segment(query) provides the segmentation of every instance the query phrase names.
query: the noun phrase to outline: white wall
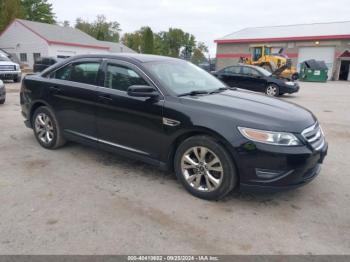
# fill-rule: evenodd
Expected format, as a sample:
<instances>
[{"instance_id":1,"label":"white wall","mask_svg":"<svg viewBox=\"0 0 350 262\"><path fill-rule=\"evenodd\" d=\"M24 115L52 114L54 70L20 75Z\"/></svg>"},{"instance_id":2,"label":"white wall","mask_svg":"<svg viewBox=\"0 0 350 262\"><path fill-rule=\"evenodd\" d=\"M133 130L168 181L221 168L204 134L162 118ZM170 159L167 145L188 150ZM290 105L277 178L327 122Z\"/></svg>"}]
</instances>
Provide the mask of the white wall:
<instances>
[{"instance_id":1,"label":"white wall","mask_svg":"<svg viewBox=\"0 0 350 262\"><path fill-rule=\"evenodd\" d=\"M70 56L86 54L103 54L108 53L108 50L100 49L88 48L71 46L61 45L52 44L51 46L50 44L48 50L49 56L57 57L59 55L66 56Z\"/></svg>"},{"instance_id":2,"label":"white wall","mask_svg":"<svg viewBox=\"0 0 350 262\"><path fill-rule=\"evenodd\" d=\"M21 62L27 64L29 68L32 68L34 62L33 53L39 53L43 56L48 56L48 45L46 41L35 34L16 21L10 25L0 37L0 48L3 49L9 53L15 53L20 59L20 53L27 53L27 62Z\"/></svg>"}]
</instances>

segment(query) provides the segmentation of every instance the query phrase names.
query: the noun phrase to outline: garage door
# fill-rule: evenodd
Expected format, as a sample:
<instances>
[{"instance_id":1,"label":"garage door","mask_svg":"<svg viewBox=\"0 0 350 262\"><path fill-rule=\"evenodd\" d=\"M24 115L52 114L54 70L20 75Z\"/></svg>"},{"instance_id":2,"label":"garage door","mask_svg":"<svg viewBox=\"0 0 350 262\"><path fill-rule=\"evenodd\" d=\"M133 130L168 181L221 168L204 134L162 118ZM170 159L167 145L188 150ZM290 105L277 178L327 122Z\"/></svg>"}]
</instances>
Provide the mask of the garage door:
<instances>
[{"instance_id":1,"label":"garage door","mask_svg":"<svg viewBox=\"0 0 350 262\"><path fill-rule=\"evenodd\" d=\"M301 47L300 49L299 47L298 60L298 72L300 69L300 64L304 61L312 59L325 61L326 64L329 70L328 73L328 79L331 79L333 70L333 66L335 54L335 50L334 47Z\"/></svg>"}]
</instances>

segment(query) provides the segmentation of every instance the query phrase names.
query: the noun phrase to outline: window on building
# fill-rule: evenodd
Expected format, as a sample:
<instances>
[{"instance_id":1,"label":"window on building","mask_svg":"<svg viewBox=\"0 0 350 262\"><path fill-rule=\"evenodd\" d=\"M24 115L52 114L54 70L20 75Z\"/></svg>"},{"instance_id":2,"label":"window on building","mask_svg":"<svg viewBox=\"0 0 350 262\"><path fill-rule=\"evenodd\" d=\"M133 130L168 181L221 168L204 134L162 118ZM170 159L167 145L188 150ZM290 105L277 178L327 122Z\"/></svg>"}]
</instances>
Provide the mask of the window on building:
<instances>
[{"instance_id":1,"label":"window on building","mask_svg":"<svg viewBox=\"0 0 350 262\"><path fill-rule=\"evenodd\" d=\"M41 54L39 53L33 53L33 56L34 62L39 60L41 58Z\"/></svg>"},{"instance_id":2,"label":"window on building","mask_svg":"<svg viewBox=\"0 0 350 262\"><path fill-rule=\"evenodd\" d=\"M87 84L96 85L96 83L98 72L100 65L100 63L92 62L86 62L82 63L79 63L71 64L67 66L56 71L55 76L56 79L58 79L70 81Z\"/></svg>"},{"instance_id":3,"label":"window on building","mask_svg":"<svg viewBox=\"0 0 350 262\"><path fill-rule=\"evenodd\" d=\"M111 64L107 66L107 72L105 84L105 87L115 89L122 91L127 91L128 88L133 85L148 85L148 83L139 75L133 70L123 66L115 65Z\"/></svg>"},{"instance_id":4,"label":"window on building","mask_svg":"<svg viewBox=\"0 0 350 262\"><path fill-rule=\"evenodd\" d=\"M27 54L25 53L20 53L20 61L23 62L27 62Z\"/></svg>"}]
</instances>

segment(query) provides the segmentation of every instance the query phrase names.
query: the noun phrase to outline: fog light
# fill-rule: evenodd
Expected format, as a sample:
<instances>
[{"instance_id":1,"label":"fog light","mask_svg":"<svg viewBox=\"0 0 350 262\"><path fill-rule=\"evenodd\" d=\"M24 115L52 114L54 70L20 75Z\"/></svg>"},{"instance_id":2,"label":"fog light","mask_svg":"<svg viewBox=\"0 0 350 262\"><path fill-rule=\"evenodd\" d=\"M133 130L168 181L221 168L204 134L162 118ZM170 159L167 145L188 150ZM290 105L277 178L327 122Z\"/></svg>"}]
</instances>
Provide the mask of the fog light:
<instances>
[{"instance_id":1,"label":"fog light","mask_svg":"<svg viewBox=\"0 0 350 262\"><path fill-rule=\"evenodd\" d=\"M256 168L255 171L256 171L256 175L257 177L262 179L269 180L277 178L281 178L286 176L292 173L295 170L288 170L290 171L282 170L274 170L262 169Z\"/></svg>"}]
</instances>

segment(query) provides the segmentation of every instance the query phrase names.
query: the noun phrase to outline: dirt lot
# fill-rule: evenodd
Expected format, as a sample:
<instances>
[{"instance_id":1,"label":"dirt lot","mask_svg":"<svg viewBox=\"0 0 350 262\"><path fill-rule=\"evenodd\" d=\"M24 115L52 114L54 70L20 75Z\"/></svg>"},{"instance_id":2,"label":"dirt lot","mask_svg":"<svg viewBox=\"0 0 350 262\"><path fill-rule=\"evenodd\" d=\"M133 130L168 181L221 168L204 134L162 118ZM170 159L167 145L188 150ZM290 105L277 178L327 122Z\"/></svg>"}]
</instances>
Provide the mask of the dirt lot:
<instances>
[{"instance_id":1,"label":"dirt lot","mask_svg":"<svg viewBox=\"0 0 350 262\"><path fill-rule=\"evenodd\" d=\"M177 182L172 174L164 173L151 166L72 143L57 151L44 150L37 144L31 130L24 127L19 105L18 86L7 82L8 96L6 104L0 107L1 136L0 141L0 254L194 254L350 254L350 159L349 155L350 141L350 83L340 82L331 82L327 84L302 83L301 92L295 95L285 96L284 100L294 102L310 109L316 114L324 128L330 146L329 153L319 177L305 187L292 191L270 195L257 195L234 193L221 202L208 202L192 197Z\"/></svg>"}]
</instances>

